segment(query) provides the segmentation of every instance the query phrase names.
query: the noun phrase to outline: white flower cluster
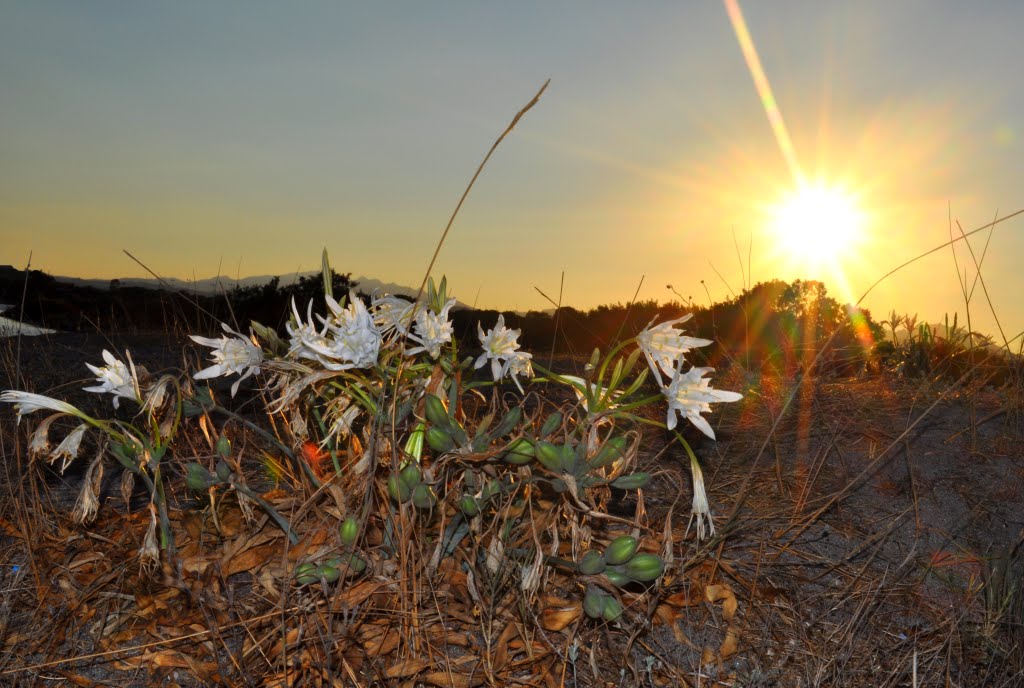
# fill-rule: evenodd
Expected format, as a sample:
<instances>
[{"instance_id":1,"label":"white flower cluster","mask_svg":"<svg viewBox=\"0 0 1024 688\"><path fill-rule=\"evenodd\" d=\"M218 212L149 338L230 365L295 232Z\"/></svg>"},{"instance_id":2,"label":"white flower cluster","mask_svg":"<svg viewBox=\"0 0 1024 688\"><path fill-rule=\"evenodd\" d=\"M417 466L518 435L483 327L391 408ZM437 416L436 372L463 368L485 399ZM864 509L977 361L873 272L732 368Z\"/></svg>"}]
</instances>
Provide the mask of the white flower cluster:
<instances>
[{"instance_id":1,"label":"white flower cluster","mask_svg":"<svg viewBox=\"0 0 1024 688\"><path fill-rule=\"evenodd\" d=\"M522 393L523 389L517 376L533 377L532 355L518 350L519 346L518 339L521 333L519 329L513 330L505 326L503 315L499 314L497 324L485 334L478 322L478 336L483 347L483 353L476 359L475 368L479 369L490 359L493 378L496 382L509 374Z\"/></svg>"},{"instance_id":2,"label":"white flower cluster","mask_svg":"<svg viewBox=\"0 0 1024 688\"><path fill-rule=\"evenodd\" d=\"M690 320L692 313L680 318L664 322L652 327L653 321L637 336L637 342L655 376L668 403L667 426L669 430L675 429L679 416L688 420L710 438L715 439L715 432L701 413L711 411L710 403L738 401L743 396L735 392L714 389L709 386L709 380L702 377L715 369L707 367L692 367L683 373L684 355L693 348L709 345L712 341L687 336L675 325ZM662 375L669 379L667 386Z\"/></svg>"},{"instance_id":3,"label":"white flower cluster","mask_svg":"<svg viewBox=\"0 0 1024 688\"><path fill-rule=\"evenodd\" d=\"M680 417L688 420L708 437L715 439L714 429L701 414L711 410L710 403L737 401L743 397L739 393L713 389L704 376L714 368L693 366L684 372L684 355L693 348L709 345L712 341L685 336L676 325L689 320L689 315L653 326L653 320L637 337L637 342L655 376L668 403L667 426L670 430L675 428ZM709 530L712 537L715 531L700 465L691 452L691 465L694 489L691 522L695 521L698 540L703 540ZM670 380L666 386L663 375Z\"/></svg>"}]
</instances>

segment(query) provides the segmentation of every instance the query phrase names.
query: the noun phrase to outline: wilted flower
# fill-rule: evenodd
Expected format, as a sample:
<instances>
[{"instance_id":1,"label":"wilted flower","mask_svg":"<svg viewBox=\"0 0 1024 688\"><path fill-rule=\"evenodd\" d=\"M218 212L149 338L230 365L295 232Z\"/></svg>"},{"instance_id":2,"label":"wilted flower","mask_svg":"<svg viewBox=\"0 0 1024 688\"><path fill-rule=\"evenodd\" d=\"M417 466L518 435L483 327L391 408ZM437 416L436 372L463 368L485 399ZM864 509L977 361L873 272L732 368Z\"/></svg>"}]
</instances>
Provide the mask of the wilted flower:
<instances>
[{"instance_id":1,"label":"wilted flower","mask_svg":"<svg viewBox=\"0 0 1024 688\"><path fill-rule=\"evenodd\" d=\"M440 354L440 347L452 340L453 326L448 317L448 313L457 300L451 297L445 304L439 313L435 313L429 308L424 307L417 311L415 319L414 331L409 334L409 339L420 344L420 346L407 350L405 355L413 355L420 352L425 352L432 358L436 359Z\"/></svg>"},{"instance_id":2,"label":"wilted flower","mask_svg":"<svg viewBox=\"0 0 1024 688\"><path fill-rule=\"evenodd\" d=\"M510 329L505 326L503 314L499 314L496 325L485 333L478 322L478 335L484 351L475 362L475 368L479 369L490 359L493 378L496 382L503 376L504 372L502 363L517 355L519 346L518 339L522 331Z\"/></svg>"},{"instance_id":3,"label":"wilted flower","mask_svg":"<svg viewBox=\"0 0 1024 688\"><path fill-rule=\"evenodd\" d=\"M157 566L160 559L160 552L157 537L157 527L158 527L156 506L151 502L149 505L150 517L150 521L143 540L143 543L139 550L140 565L146 569Z\"/></svg>"},{"instance_id":4,"label":"wilted flower","mask_svg":"<svg viewBox=\"0 0 1024 688\"><path fill-rule=\"evenodd\" d=\"M107 365L101 368L96 367L90 364L85 365L97 376L98 386L83 388L85 391L97 393L109 393L113 395L113 405L115 409L119 407L119 398L125 398L139 401L141 396L138 387L138 382L135 367L128 354L130 366L117 359L108 350L102 350L102 356Z\"/></svg>"},{"instance_id":5,"label":"wilted flower","mask_svg":"<svg viewBox=\"0 0 1024 688\"><path fill-rule=\"evenodd\" d=\"M80 418L86 418L85 414L71 404L38 394L13 390L8 390L0 394L0 402L14 403L19 423L22 416L40 409L47 409L76 416Z\"/></svg>"},{"instance_id":6,"label":"wilted flower","mask_svg":"<svg viewBox=\"0 0 1024 688\"><path fill-rule=\"evenodd\" d=\"M347 406L344 410L337 414L334 420L330 434L340 439L351 435L353 424L361 413L361 409L358 405L352 404Z\"/></svg>"},{"instance_id":7,"label":"wilted flower","mask_svg":"<svg viewBox=\"0 0 1024 688\"><path fill-rule=\"evenodd\" d=\"M241 382L255 373L259 373L263 357L262 349L246 336L234 331L227 325L222 323L222 329L233 336L222 336L219 340L193 335L189 337L198 344L214 348L211 356L215 364L193 375L194 379L206 379L233 374L242 376L232 384L231 393L234 397Z\"/></svg>"},{"instance_id":8,"label":"wilted flower","mask_svg":"<svg viewBox=\"0 0 1024 688\"><path fill-rule=\"evenodd\" d=\"M662 382L662 372L667 377L672 378L684 354L693 348L709 345L712 341L683 335L682 330L673 326L691 319L692 313L676 319L664 322L652 327L654 320L642 331L636 337L639 347L644 354L654 375Z\"/></svg>"},{"instance_id":9,"label":"wilted flower","mask_svg":"<svg viewBox=\"0 0 1024 688\"><path fill-rule=\"evenodd\" d=\"M80 524L88 523L94 520L98 512L100 504L98 499L102 483L103 471L103 454L102 449L87 471L77 500L72 513L73 520Z\"/></svg>"},{"instance_id":10,"label":"wilted flower","mask_svg":"<svg viewBox=\"0 0 1024 688\"><path fill-rule=\"evenodd\" d=\"M49 462L53 463L59 458L63 458L62 464L60 470L62 473L66 468L77 456L83 435L88 428L88 424L82 423L69 433L50 455Z\"/></svg>"},{"instance_id":11,"label":"wilted flower","mask_svg":"<svg viewBox=\"0 0 1024 688\"><path fill-rule=\"evenodd\" d=\"M710 403L736 401L742 398L741 394L735 392L713 389L709 387L710 380L702 378L705 374L715 369L706 367L693 367L685 373L681 371L681 361L668 387L664 387L662 391L668 402L667 428L673 430L677 423L676 413L689 420L708 437L715 439L715 434L709 423L700 414L711 410Z\"/></svg>"},{"instance_id":12,"label":"wilted flower","mask_svg":"<svg viewBox=\"0 0 1024 688\"><path fill-rule=\"evenodd\" d=\"M32 435L30 439L28 450L29 456L34 457L47 452L49 448L49 438L48 434L49 428L53 421L60 417L64 414L56 413L49 416L39 423Z\"/></svg>"},{"instance_id":13,"label":"wilted flower","mask_svg":"<svg viewBox=\"0 0 1024 688\"><path fill-rule=\"evenodd\" d=\"M414 303L400 297L388 295L376 297L371 300L373 320L382 336L386 336L393 331L403 334L408 333L409 328L413 321Z\"/></svg>"},{"instance_id":14,"label":"wilted flower","mask_svg":"<svg viewBox=\"0 0 1024 688\"><path fill-rule=\"evenodd\" d=\"M691 523L696 520L696 532L698 540L703 540L706 534L705 521L712 537L715 533L714 523L710 512L710 508L705 489L703 474L698 462L691 456L691 468L693 479L694 494L692 504Z\"/></svg>"}]
</instances>

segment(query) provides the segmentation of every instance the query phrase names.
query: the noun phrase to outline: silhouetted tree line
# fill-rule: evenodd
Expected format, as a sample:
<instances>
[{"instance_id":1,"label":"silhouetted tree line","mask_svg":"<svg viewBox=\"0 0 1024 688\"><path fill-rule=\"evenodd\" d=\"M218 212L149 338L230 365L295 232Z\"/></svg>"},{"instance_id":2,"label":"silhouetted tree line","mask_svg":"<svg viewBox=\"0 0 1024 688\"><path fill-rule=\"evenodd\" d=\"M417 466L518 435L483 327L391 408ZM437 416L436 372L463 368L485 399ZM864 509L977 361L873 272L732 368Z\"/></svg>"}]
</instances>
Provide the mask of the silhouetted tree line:
<instances>
[{"instance_id":1,"label":"silhouetted tree line","mask_svg":"<svg viewBox=\"0 0 1024 688\"><path fill-rule=\"evenodd\" d=\"M652 300L601 306L585 311L566 306L552 311L502 312L507 326L522 329L521 344L542 362L546 353L588 356L595 347L606 351L616 343L635 335L653 321L662 322L692 314L683 326L688 335L713 340L714 344L694 351L689 358L693 363L722 367L734 361L750 367L789 375L807 366L829 336L834 338L824 358L824 367L839 372L851 372L869 359L875 343L883 340L882 328L866 309L853 309L834 300L820 281L762 282L726 301L709 307L688 307L678 302L660 304ZM252 319L284 331L293 299L304 318L308 302L313 299L315 313L325 313L321 275L306 276L284 286L278 277L263 285L233 288L217 296L116 285L106 290L63 283L39 271L29 272L24 321L64 331L131 334L159 332L216 334L222 321L245 330ZM456 335L468 352L478 347L477 322L486 330L494 325L500 311L459 309L451 313ZM0 276L0 303L17 304L11 315L18 316L26 273L9 269ZM332 273L333 292L337 298L358 287L349 273Z\"/></svg>"}]
</instances>

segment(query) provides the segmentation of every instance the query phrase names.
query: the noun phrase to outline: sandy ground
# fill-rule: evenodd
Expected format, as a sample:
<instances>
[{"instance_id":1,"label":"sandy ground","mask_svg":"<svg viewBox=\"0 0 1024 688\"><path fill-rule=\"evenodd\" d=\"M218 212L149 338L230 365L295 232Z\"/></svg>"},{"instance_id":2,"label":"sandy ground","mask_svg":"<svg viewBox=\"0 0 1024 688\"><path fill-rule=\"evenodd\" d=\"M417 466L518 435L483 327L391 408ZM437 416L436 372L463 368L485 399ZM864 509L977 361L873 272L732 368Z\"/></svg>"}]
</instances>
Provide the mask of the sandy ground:
<instances>
[{"instance_id":1,"label":"sandy ground","mask_svg":"<svg viewBox=\"0 0 1024 688\"><path fill-rule=\"evenodd\" d=\"M689 434L703 465L720 538L698 545L691 536L677 543L676 556L696 573L728 581L738 598L739 652L722 665L702 666L702 649L722 642L727 626L707 609L694 611L692 621L652 634L662 660L693 668L694 685L909 685L916 670L918 685L1024 685L1003 645L1007 635L985 623L992 620L992 573L999 559L1024 539L1024 417L1015 390L950 390L947 383L884 377L810 380L797 387L790 381L734 374L716 378L715 387L744 391L745 401L718 409L711 417L719 435L716 443ZM80 390L91 381L83 362L99 363L102 350L130 351L135 361L155 372L180 366L184 351L196 362L201 352L161 336L120 338L60 334L22 340L20 366L12 339L0 343L4 364L0 385L53 395L98 412L107 401ZM675 529L684 533L691 492L685 455L655 431L641 463L658 475L646 493L644 506L655 522L673 514ZM50 476L57 503L72 503L82 474L71 471L65 477ZM18 544L6 536L3 541L8 563ZM0 408L0 422L8 430L14 413Z\"/></svg>"}]
</instances>

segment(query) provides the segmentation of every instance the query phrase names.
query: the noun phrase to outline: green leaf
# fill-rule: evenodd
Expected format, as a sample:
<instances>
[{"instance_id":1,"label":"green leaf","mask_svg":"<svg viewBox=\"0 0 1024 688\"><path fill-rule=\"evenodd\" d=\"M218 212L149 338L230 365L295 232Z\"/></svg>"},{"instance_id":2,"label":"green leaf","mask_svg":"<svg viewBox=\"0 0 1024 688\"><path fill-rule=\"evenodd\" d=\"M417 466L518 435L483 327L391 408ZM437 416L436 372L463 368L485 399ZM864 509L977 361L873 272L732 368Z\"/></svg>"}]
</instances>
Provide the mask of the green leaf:
<instances>
[{"instance_id":1,"label":"green leaf","mask_svg":"<svg viewBox=\"0 0 1024 688\"><path fill-rule=\"evenodd\" d=\"M333 284L332 273L329 262L327 249L325 247L322 252L322 273L324 292L325 296L333 298Z\"/></svg>"}]
</instances>

